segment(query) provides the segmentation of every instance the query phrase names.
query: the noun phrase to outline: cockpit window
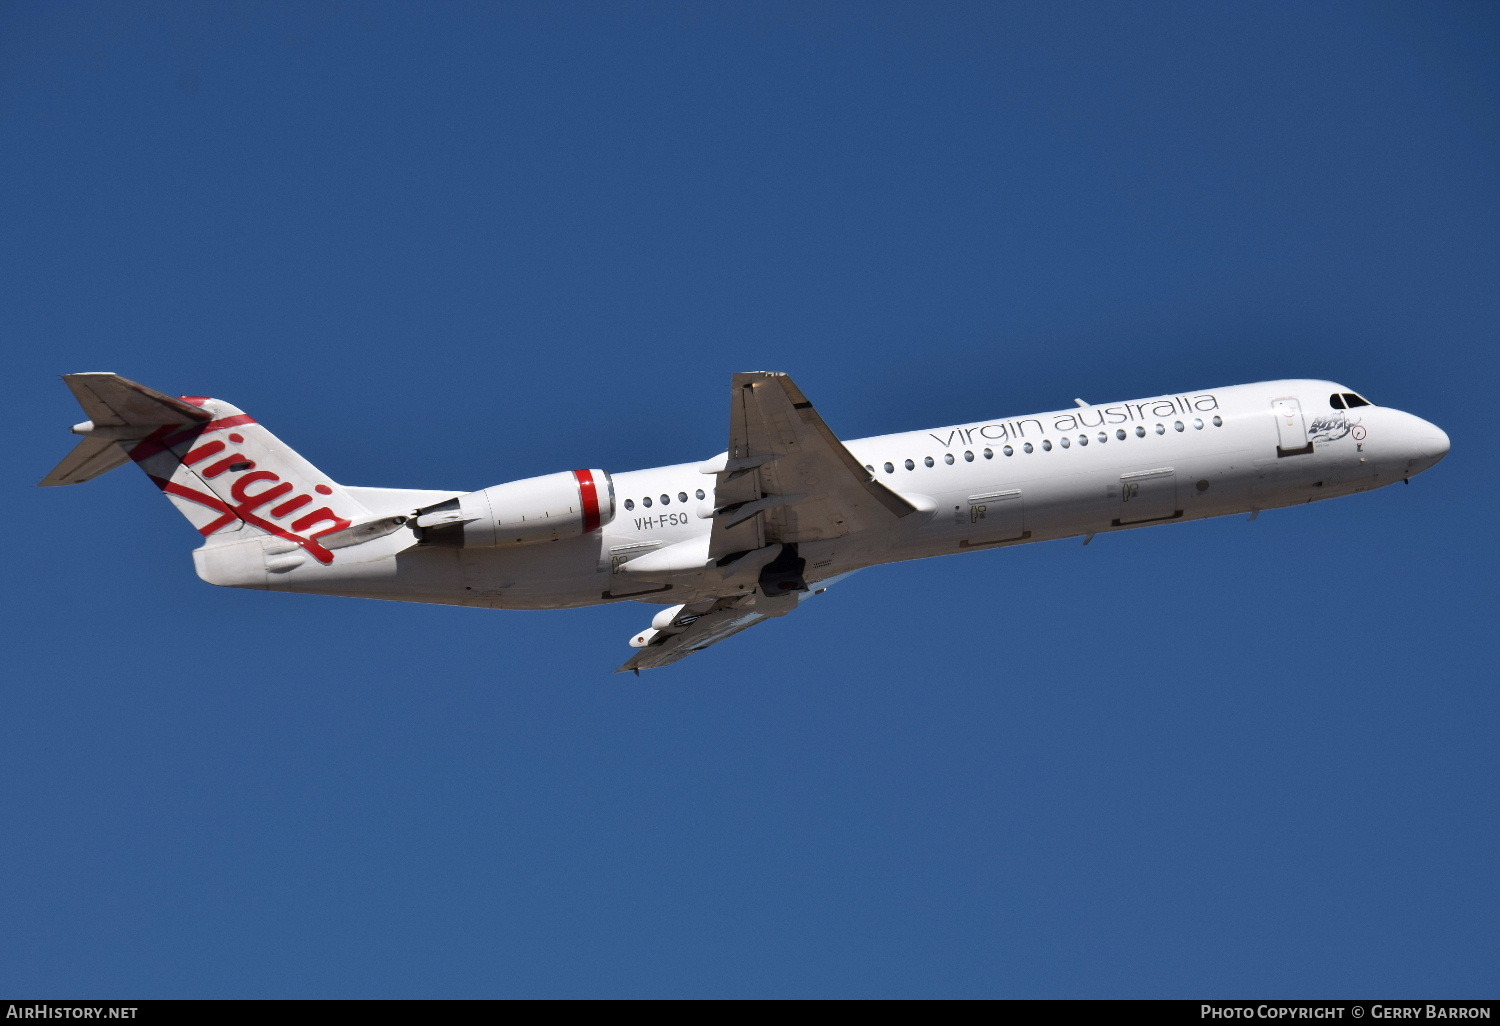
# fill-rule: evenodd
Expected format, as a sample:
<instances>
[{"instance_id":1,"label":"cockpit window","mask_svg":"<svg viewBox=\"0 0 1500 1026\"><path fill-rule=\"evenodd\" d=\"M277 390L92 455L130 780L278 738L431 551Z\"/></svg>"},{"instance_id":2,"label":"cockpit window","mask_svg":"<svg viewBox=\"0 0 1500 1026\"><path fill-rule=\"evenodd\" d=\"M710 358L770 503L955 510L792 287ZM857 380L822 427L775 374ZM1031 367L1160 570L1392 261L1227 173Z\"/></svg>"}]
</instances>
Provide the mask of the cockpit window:
<instances>
[{"instance_id":1,"label":"cockpit window","mask_svg":"<svg viewBox=\"0 0 1500 1026\"><path fill-rule=\"evenodd\" d=\"M1359 395L1352 393L1343 393L1342 397L1348 408L1352 409L1357 407L1374 405Z\"/></svg>"},{"instance_id":2,"label":"cockpit window","mask_svg":"<svg viewBox=\"0 0 1500 1026\"><path fill-rule=\"evenodd\" d=\"M1329 400L1330 405L1333 409L1342 410L1346 408L1342 394L1335 393L1331 395Z\"/></svg>"}]
</instances>

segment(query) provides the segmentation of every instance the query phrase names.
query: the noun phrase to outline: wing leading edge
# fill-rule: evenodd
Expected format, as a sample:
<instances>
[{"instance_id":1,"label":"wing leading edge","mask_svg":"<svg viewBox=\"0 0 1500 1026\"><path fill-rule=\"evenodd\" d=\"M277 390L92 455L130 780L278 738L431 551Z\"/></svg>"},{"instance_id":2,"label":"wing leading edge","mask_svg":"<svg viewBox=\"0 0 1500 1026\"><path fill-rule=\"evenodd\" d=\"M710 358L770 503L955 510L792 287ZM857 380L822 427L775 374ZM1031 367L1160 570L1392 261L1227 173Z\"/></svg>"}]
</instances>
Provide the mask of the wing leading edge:
<instances>
[{"instance_id":1,"label":"wing leading edge","mask_svg":"<svg viewBox=\"0 0 1500 1026\"><path fill-rule=\"evenodd\" d=\"M793 561L799 569L778 578L780 588L798 590L767 595L767 576L753 594L738 590L686 608L668 628L650 634L645 647L618 669L636 671L668 665L771 618L784 615L846 574L824 580L814 592L802 580L796 546L890 526L900 518L919 512L919 508L875 479L834 434L788 374L750 371L732 377L729 446L724 456L702 468L716 475L714 520L709 539L709 556L723 566L754 552L768 571Z\"/></svg>"},{"instance_id":2,"label":"wing leading edge","mask_svg":"<svg viewBox=\"0 0 1500 1026\"><path fill-rule=\"evenodd\" d=\"M733 375L729 447L716 477L716 509L709 554L717 559L775 544L790 544L831 539L885 525L918 511L911 503L876 480L841 443L788 374L752 371Z\"/></svg>"}]
</instances>

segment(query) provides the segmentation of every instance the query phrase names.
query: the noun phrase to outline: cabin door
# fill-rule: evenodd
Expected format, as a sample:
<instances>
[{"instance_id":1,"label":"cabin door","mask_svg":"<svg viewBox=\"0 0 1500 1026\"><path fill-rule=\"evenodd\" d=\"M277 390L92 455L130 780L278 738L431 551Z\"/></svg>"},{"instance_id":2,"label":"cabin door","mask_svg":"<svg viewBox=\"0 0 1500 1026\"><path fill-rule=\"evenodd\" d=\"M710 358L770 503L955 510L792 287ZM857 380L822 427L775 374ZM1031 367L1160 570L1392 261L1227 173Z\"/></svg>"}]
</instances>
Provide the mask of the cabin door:
<instances>
[{"instance_id":1,"label":"cabin door","mask_svg":"<svg viewBox=\"0 0 1500 1026\"><path fill-rule=\"evenodd\" d=\"M1273 408L1277 423L1278 437L1277 457L1281 457L1313 453L1313 447L1309 439L1303 415L1298 400L1291 398L1284 398L1273 401Z\"/></svg>"}]
</instances>

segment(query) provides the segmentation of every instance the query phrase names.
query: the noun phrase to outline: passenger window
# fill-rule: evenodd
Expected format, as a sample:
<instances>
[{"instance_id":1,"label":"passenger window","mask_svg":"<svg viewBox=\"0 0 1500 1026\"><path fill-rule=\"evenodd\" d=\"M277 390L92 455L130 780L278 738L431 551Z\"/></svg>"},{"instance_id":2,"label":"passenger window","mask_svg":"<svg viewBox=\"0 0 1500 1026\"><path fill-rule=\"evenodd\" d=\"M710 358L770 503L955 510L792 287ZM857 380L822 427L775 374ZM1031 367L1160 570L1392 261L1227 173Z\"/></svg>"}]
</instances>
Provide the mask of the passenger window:
<instances>
[{"instance_id":1,"label":"passenger window","mask_svg":"<svg viewBox=\"0 0 1500 1026\"><path fill-rule=\"evenodd\" d=\"M1137 437L1144 437L1146 434L1146 429L1142 426L1137 426L1135 429L1135 433Z\"/></svg>"},{"instance_id":2,"label":"passenger window","mask_svg":"<svg viewBox=\"0 0 1500 1026\"><path fill-rule=\"evenodd\" d=\"M935 464L933 457L929 456L924 458L924 465L930 468L934 466Z\"/></svg>"},{"instance_id":3,"label":"passenger window","mask_svg":"<svg viewBox=\"0 0 1500 1026\"><path fill-rule=\"evenodd\" d=\"M1102 431L1098 433L1097 439L1100 444L1103 444L1107 442L1108 436L1107 432ZM1123 431L1120 436L1123 437Z\"/></svg>"},{"instance_id":4,"label":"passenger window","mask_svg":"<svg viewBox=\"0 0 1500 1026\"><path fill-rule=\"evenodd\" d=\"M1127 436L1127 432L1123 429L1117 429L1115 433L1118 440L1124 440Z\"/></svg>"},{"instance_id":5,"label":"passenger window","mask_svg":"<svg viewBox=\"0 0 1500 1026\"><path fill-rule=\"evenodd\" d=\"M894 465L890 462L886 462L884 465L884 471L889 474L894 472Z\"/></svg>"},{"instance_id":6,"label":"passenger window","mask_svg":"<svg viewBox=\"0 0 1500 1026\"><path fill-rule=\"evenodd\" d=\"M685 503L689 500L686 492L678 492L678 502Z\"/></svg>"},{"instance_id":7,"label":"passenger window","mask_svg":"<svg viewBox=\"0 0 1500 1026\"><path fill-rule=\"evenodd\" d=\"M987 447L983 451L983 456L987 461L993 458L994 454L993 450Z\"/></svg>"},{"instance_id":8,"label":"passenger window","mask_svg":"<svg viewBox=\"0 0 1500 1026\"><path fill-rule=\"evenodd\" d=\"M1069 438L1065 436L1061 438L1059 443L1063 449L1069 448L1071 443Z\"/></svg>"},{"instance_id":9,"label":"passenger window","mask_svg":"<svg viewBox=\"0 0 1500 1026\"><path fill-rule=\"evenodd\" d=\"M1174 427L1177 432L1183 432L1185 429L1185 424L1181 421L1174 422Z\"/></svg>"},{"instance_id":10,"label":"passenger window","mask_svg":"<svg viewBox=\"0 0 1500 1026\"><path fill-rule=\"evenodd\" d=\"M972 462L974 459L974 455L972 451L968 451L966 450L964 454L964 458L966 462Z\"/></svg>"},{"instance_id":11,"label":"passenger window","mask_svg":"<svg viewBox=\"0 0 1500 1026\"><path fill-rule=\"evenodd\" d=\"M1193 423L1196 430L1202 430L1204 426L1204 422L1200 419L1195 419Z\"/></svg>"},{"instance_id":12,"label":"passenger window","mask_svg":"<svg viewBox=\"0 0 1500 1026\"><path fill-rule=\"evenodd\" d=\"M1051 451L1052 447L1052 444L1050 440L1043 440L1041 444L1044 451Z\"/></svg>"},{"instance_id":13,"label":"passenger window","mask_svg":"<svg viewBox=\"0 0 1500 1026\"><path fill-rule=\"evenodd\" d=\"M1155 427L1155 432L1159 435L1164 435L1166 431L1165 425L1158 423Z\"/></svg>"},{"instance_id":14,"label":"passenger window","mask_svg":"<svg viewBox=\"0 0 1500 1026\"><path fill-rule=\"evenodd\" d=\"M1023 444L1023 449L1027 454L1034 452L1033 445L1028 442Z\"/></svg>"},{"instance_id":15,"label":"passenger window","mask_svg":"<svg viewBox=\"0 0 1500 1026\"><path fill-rule=\"evenodd\" d=\"M914 470L915 465L912 459L908 459L904 461L905 470L906 469L909 471Z\"/></svg>"},{"instance_id":16,"label":"passenger window","mask_svg":"<svg viewBox=\"0 0 1500 1026\"><path fill-rule=\"evenodd\" d=\"M1079 438L1079 442L1080 446L1087 446L1089 443L1088 435L1080 434Z\"/></svg>"},{"instance_id":17,"label":"passenger window","mask_svg":"<svg viewBox=\"0 0 1500 1026\"><path fill-rule=\"evenodd\" d=\"M624 508L629 511L634 509L634 502L630 499L626 499L624 502Z\"/></svg>"},{"instance_id":18,"label":"passenger window","mask_svg":"<svg viewBox=\"0 0 1500 1026\"><path fill-rule=\"evenodd\" d=\"M660 500L662 505L669 505L671 500L669 494L662 494Z\"/></svg>"},{"instance_id":19,"label":"passenger window","mask_svg":"<svg viewBox=\"0 0 1500 1026\"><path fill-rule=\"evenodd\" d=\"M874 474L875 471L873 465L865 465L865 468L869 473Z\"/></svg>"},{"instance_id":20,"label":"passenger window","mask_svg":"<svg viewBox=\"0 0 1500 1026\"><path fill-rule=\"evenodd\" d=\"M652 499L649 497L644 497L642 500L642 505L647 508L650 508L652 505Z\"/></svg>"},{"instance_id":21,"label":"passenger window","mask_svg":"<svg viewBox=\"0 0 1500 1026\"><path fill-rule=\"evenodd\" d=\"M1215 427L1221 427L1223 424L1223 419L1217 415L1212 418L1212 422Z\"/></svg>"},{"instance_id":22,"label":"passenger window","mask_svg":"<svg viewBox=\"0 0 1500 1026\"><path fill-rule=\"evenodd\" d=\"M1011 445L1004 446L1002 451L1006 457L1010 457L1014 455L1014 450Z\"/></svg>"},{"instance_id":23,"label":"passenger window","mask_svg":"<svg viewBox=\"0 0 1500 1026\"><path fill-rule=\"evenodd\" d=\"M944 456L945 464L951 465L955 463L955 458L953 454L949 453Z\"/></svg>"},{"instance_id":24,"label":"passenger window","mask_svg":"<svg viewBox=\"0 0 1500 1026\"><path fill-rule=\"evenodd\" d=\"M697 499L702 500L706 498L706 495L704 490L700 488L696 490L695 495ZM869 468L871 471L873 474L873 468Z\"/></svg>"},{"instance_id":25,"label":"passenger window","mask_svg":"<svg viewBox=\"0 0 1500 1026\"><path fill-rule=\"evenodd\" d=\"M1346 408L1342 395L1336 393L1329 396L1329 401L1330 405L1333 409L1342 410Z\"/></svg>"}]
</instances>

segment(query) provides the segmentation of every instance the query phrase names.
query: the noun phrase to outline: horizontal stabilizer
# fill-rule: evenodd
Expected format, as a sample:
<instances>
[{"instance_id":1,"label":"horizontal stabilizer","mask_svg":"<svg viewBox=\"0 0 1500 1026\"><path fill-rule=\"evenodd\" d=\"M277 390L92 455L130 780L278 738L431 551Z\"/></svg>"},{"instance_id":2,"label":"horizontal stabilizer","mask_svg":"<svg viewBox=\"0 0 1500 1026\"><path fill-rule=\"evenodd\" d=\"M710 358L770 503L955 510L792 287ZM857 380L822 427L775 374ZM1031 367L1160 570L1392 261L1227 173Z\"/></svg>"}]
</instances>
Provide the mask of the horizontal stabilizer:
<instances>
[{"instance_id":1,"label":"horizontal stabilizer","mask_svg":"<svg viewBox=\"0 0 1500 1026\"><path fill-rule=\"evenodd\" d=\"M95 426L123 426L148 428L143 434L164 425L210 420L211 415L197 406L112 373L77 373L63 375L63 379Z\"/></svg>"},{"instance_id":2,"label":"horizontal stabilizer","mask_svg":"<svg viewBox=\"0 0 1500 1026\"><path fill-rule=\"evenodd\" d=\"M192 404L111 373L79 373L63 375L63 379L90 419L72 428L74 433L84 435L83 441L39 483L42 487L83 483L130 461L123 443L143 438L162 427L207 422L212 415Z\"/></svg>"},{"instance_id":3,"label":"horizontal stabilizer","mask_svg":"<svg viewBox=\"0 0 1500 1026\"><path fill-rule=\"evenodd\" d=\"M129 456L121 445L113 439L102 437L85 437L39 484L43 486L53 486L84 483L130 461Z\"/></svg>"}]
</instances>

